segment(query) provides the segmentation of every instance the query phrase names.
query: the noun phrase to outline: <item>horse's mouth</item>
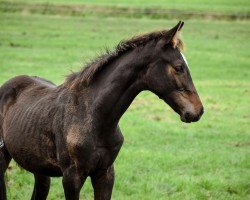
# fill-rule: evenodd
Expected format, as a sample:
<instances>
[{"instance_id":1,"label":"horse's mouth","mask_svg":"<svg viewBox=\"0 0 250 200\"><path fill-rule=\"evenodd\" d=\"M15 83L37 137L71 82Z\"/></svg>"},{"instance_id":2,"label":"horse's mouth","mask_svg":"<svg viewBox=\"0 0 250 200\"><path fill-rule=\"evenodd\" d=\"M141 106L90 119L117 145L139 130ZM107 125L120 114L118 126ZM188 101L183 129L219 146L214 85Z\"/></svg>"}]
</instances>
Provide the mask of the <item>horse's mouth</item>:
<instances>
[{"instance_id":1,"label":"horse's mouth","mask_svg":"<svg viewBox=\"0 0 250 200\"><path fill-rule=\"evenodd\" d=\"M201 116L195 117L193 118L189 117L191 118L187 118L182 115L183 116L180 116L181 121L187 123L195 122L199 121L199 120Z\"/></svg>"}]
</instances>

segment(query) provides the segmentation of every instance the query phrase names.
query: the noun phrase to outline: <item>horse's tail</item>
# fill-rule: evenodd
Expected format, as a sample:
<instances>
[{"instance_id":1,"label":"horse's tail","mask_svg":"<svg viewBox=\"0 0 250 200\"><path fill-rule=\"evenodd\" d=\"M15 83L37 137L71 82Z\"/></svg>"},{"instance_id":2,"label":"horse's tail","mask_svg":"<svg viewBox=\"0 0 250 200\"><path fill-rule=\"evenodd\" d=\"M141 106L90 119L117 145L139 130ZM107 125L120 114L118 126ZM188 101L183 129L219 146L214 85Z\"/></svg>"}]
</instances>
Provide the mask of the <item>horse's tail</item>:
<instances>
[{"instance_id":1,"label":"horse's tail","mask_svg":"<svg viewBox=\"0 0 250 200\"><path fill-rule=\"evenodd\" d=\"M1 144L0 149L0 200L5 200L6 198L6 190L4 178L4 157L3 146L2 131L2 125L1 121L2 121L0 118L0 146ZM1 115L0 117L1 119Z\"/></svg>"},{"instance_id":2,"label":"horse's tail","mask_svg":"<svg viewBox=\"0 0 250 200\"><path fill-rule=\"evenodd\" d=\"M0 150L0 200L6 200L6 190L4 176L4 159L5 159L4 157L3 146Z\"/></svg>"},{"instance_id":3,"label":"horse's tail","mask_svg":"<svg viewBox=\"0 0 250 200\"><path fill-rule=\"evenodd\" d=\"M4 150L3 131L3 122L4 116L10 104L13 103L16 98L15 92L11 85L10 81L8 81L0 87L0 200L4 200L7 198L6 195L6 189L4 177L5 169L5 159Z\"/></svg>"}]
</instances>

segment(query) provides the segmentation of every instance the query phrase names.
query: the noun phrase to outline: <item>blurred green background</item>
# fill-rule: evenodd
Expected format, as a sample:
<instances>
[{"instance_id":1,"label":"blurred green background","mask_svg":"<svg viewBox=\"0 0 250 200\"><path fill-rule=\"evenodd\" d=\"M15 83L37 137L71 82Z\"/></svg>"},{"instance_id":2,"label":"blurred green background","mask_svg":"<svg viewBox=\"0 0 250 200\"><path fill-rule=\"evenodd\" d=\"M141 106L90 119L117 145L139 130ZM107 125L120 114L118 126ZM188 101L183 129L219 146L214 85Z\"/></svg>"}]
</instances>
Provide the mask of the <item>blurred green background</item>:
<instances>
[{"instance_id":1,"label":"blurred green background","mask_svg":"<svg viewBox=\"0 0 250 200\"><path fill-rule=\"evenodd\" d=\"M148 92L141 93L132 104L121 120L120 125L125 138L125 142L115 163L116 177L112 199L205 199L250 199L250 113L250 20L250 0L206 0L202 1L194 0L187 1L183 0L155 0L121 1L59 0L55 1L37 0L4 1L0 0L0 85L13 76L24 74L41 76L59 84L63 82L65 75L69 74L71 70L78 71L87 62L103 52L106 47L112 49L119 41L141 33L172 27L180 20L185 21L185 26L182 32L182 37L186 45L185 54L189 62L193 79L205 107L205 113L199 123L185 124L180 121L179 116L153 94ZM13 161L7 172L8 199L30 199L34 182L32 174L20 169ZM61 178L53 178L51 188L48 199L64 199ZM93 191L89 178L81 191L81 199L93 199Z\"/></svg>"}]
</instances>

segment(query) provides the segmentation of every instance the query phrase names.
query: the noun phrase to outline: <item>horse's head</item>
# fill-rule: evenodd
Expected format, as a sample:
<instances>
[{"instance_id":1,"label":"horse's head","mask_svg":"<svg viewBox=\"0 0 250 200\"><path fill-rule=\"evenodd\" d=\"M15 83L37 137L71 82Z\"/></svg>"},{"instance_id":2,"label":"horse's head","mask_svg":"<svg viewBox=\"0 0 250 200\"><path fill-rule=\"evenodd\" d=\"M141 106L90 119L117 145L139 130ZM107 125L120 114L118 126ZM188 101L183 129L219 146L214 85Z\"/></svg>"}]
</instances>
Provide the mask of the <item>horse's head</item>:
<instances>
[{"instance_id":1,"label":"horse's head","mask_svg":"<svg viewBox=\"0 0 250 200\"><path fill-rule=\"evenodd\" d=\"M168 31L167 36L159 39L154 47L154 55L152 61L149 65L145 74L144 79L146 82L148 89L156 94L175 110L179 114L182 121L187 123L192 122L198 121L203 113L203 106L197 92L192 80L189 69L188 64L184 56L180 51L181 40L176 36L183 26L184 22L179 22L175 27Z\"/></svg>"}]
</instances>

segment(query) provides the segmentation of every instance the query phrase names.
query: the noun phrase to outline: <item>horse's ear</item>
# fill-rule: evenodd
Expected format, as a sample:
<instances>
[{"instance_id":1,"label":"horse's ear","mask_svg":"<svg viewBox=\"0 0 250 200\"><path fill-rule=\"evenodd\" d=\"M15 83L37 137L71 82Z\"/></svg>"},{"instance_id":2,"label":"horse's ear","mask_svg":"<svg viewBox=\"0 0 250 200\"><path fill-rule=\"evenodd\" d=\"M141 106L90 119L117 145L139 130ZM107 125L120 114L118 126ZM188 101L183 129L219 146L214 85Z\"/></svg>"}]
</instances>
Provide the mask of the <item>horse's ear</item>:
<instances>
[{"instance_id":1,"label":"horse's ear","mask_svg":"<svg viewBox=\"0 0 250 200\"><path fill-rule=\"evenodd\" d=\"M176 26L169 30L169 34L170 34L169 40L168 42L175 48L177 46L178 42L178 33L182 28L184 24L184 23L183 21L179 21L179 22Z\"/></svg>"}]
</instances>

